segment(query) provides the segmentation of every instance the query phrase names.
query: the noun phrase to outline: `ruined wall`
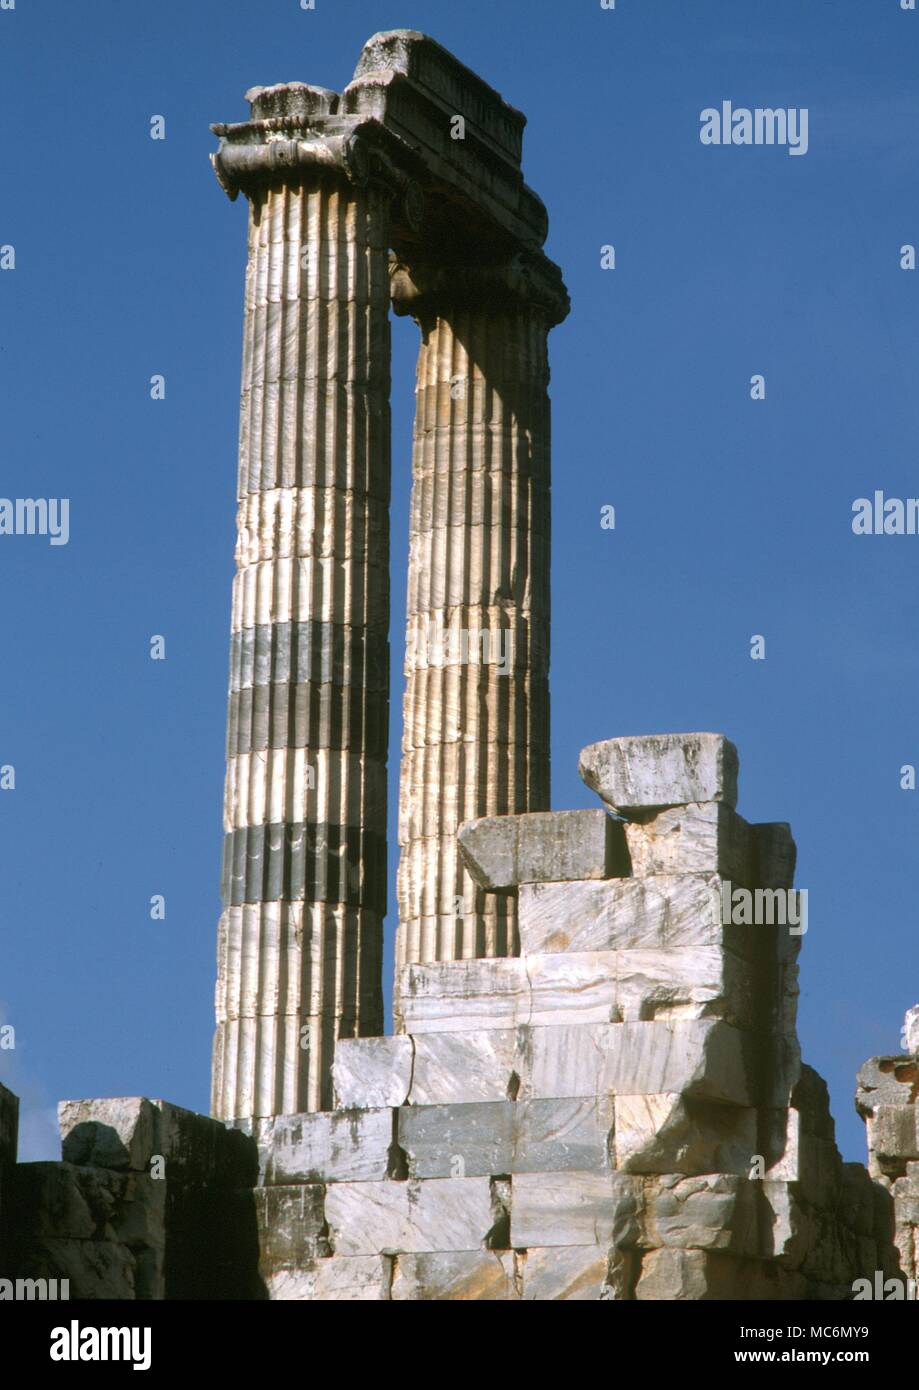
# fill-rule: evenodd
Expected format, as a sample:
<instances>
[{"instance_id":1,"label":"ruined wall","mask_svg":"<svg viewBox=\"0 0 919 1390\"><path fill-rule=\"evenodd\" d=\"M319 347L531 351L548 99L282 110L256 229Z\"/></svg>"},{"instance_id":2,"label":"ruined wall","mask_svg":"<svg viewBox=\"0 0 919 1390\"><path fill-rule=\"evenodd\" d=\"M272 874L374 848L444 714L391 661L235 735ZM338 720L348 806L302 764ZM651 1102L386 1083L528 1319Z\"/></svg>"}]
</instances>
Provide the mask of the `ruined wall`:
<instances>
[{"instance_id":1,"label":"ruined wall","mask_svg":"<svg viewBox=\"0 0 919 1390\"><path fill-rule=\"evenodd\" d=\"M71 1279L71 1298L268 1298L280 1300L551 1300L848 1299L857 1279L916 1277L919 1220L918 1043L914 1010L903 1038L913 1055L873 1059L859 1076L858 1106L869 1122L870 1170L839 1158L825 1084L800 1058L795 1023L802 902L791 893L796 849L786 824L750 825L736 813L737 751L717 734L612 740L584 750L580 769L604 804L594 810L528 814L470 822L458 834L464 862L483 893L516 897L520 956L404 965L395 1035L340 1040L334 1055L335 1110L221 1124L157 1100L67 1101L60 1108L64 1162L15 1164L15 1097L0 1091L0 1227L7 1216L0 1275ZM743 917L746 902L774 911L773 924Z\"/></svg>"},{"instance_id":2,"label":"ruined wall","mask_svg":"<svg viewBox=\"0 0 919 1390\"><path fill-rule=\"evenodd\" d=\"M900 1256L902 1274L919 1284L919 1102L919 1008L919 1004L907 1012L901 1041L907 1055L874 1057L864 1064L858 1075L856 1104L867 1125L869 1171L876 1183L890 1195L894 1209L894 1237Z\"/></svg>"},{"instance_id":3,"label":"ruined wall","mask_svg":"<svg viewBox=\"0 0 919 1390\"><path fill-rule=\"evenodd\" d=\"M521 950L519 958L410 964L402 972L396 1036L339 1041L333 1070L338 1111L261 1121L255 1129L260 1155L261 1274L272 1297L310 1299L844 1299L858 1277L897 1270L890 1199L861 1166L840 1160L824 1082L800 1061L795 1028L799 935L782 926L723 923L723 887L791 889L795 851L787 825L751 826L735 813L737 751L715 734L612 741L584 750L581 773L622 820L598 810L507 817L468 824L459 833L464 862L482 888L518 898Z\"/></svg>"},{"instance_id":4,"label":"ruined wall","mask_svg":"<svg viewBox=\"0 0 919 1390\"><path fill-rule=\"evenodd\" d=\"M175 1299L259 1297L253 1188L257 1159L250 1139L216 1121L161 1101L127 1098L63 1102L59 1108L64 1161L20 1163L5 1176L3 1194L7 1224L0 1250L0 1276L12 1279L69 1281L70 1299Z\"/></svg>"}]
</instances>

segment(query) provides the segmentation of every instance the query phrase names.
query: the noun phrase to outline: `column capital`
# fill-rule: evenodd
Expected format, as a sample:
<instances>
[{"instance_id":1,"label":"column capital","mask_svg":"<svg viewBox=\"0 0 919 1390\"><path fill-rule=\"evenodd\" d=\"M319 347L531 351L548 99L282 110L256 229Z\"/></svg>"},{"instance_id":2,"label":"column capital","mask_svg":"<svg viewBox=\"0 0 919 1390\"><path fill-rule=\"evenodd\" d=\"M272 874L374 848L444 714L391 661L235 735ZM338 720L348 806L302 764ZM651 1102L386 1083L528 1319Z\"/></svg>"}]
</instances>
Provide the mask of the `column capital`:
<instances>
[{"instance_id":1,"label":"column capital","mask_svg":"<svg viewBox=\"0 0 919 1390\"><path fill-rule=\"evenodd\" d=\"M297 82L250 89L246 94L252 111L248 122L212 124L211 131L221 139L218 150L209 157L219 182L232 202L241 193L258 201L267 186L301 179L306 172L338 174L359 189L373 184L383 187L398 203L397 221L411 233L420 227L424 203L423 191L411 168L406 166L397 140L375 120L363 116L339 114L340 96L327 89Z\"/></svg>"},{"instance_id":2,"label":"column capital","mask_svg":"<svg viewBox=\"0 0 919 1390\"><path fill-rule=\"evenodd\" d=\"M421 320L443 314L458 307L503 310L536 310L544 315L549 329L563 321L570 311L570 300L559 267L542 253L521 249L512 256L496 261L448 262L408 259L393 256L390 260L391 293L395 314Z\"/></svg>"}]
</instances>

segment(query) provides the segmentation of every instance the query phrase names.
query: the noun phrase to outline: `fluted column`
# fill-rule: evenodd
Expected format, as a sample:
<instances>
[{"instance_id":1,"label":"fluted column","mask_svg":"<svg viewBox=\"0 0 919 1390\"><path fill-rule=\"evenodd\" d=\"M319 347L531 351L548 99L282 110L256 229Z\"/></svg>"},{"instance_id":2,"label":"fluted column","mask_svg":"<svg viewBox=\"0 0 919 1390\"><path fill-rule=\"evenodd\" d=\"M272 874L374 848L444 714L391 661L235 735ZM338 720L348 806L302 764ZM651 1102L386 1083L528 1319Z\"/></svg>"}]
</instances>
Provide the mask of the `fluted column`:
<instances>
[{"instance_id":1,"label":"fluted column","mask_svg":"<svg viewBox=\"0 0 919 1390\"><path fill-rule=\"evenodd\" d=\"M547 331L568 309L557 270L541 256L489 268L394 266L393 287L396 311L415 315L421 330L414 431L403 743L400 787L397 970L408 963L517 953L516 900L479 890L458 859L456 831L461 821L480 816L549 809L549 662L550 430Z\"/></svg>"},{"instance_id":2,"label":"fluted column","mask_svg":"<svg viewBox=\"0 0 919 1390\"><path fill-rule=\"evenodd\" d=\"M295 84L252 94L254 123L217 130L225 138L214 164L231 196L240 186L250 199L239 458L237 572L233 584L222 914L219 928L212 1109L219 1118L253 1117L330 1107L330 1067L336 1037L382 1033L381 956L386 894L386 782L388 703L390 372L387 190L365 175L356 145L306 127L329 103L329 94ZM275 139L286 124L297 143Z\"/></svg>"}]
</instances>

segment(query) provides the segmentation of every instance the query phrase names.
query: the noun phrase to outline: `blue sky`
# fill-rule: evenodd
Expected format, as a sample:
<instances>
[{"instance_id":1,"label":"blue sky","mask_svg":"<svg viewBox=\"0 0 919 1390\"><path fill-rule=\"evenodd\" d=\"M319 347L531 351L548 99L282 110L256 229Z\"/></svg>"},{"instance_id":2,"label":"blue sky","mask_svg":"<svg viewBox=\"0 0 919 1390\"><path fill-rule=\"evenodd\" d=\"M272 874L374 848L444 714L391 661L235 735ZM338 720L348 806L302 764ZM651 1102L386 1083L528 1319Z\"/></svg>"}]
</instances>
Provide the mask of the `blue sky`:
<instances>
[{"instance_id":1,"label":"blue sky","mask_svg":"<svg viewBox=\"0 0 919 1390\"><path fill-rule=\"evenodd\" d=\"M752 820L789 819L799 844L798 884L810 892L799 1021L805 1056L828 1080L844 1155L864 1158L863 1130L852 1106L855 1070L868 1055L897 1049L902 1012L919 999L916 863L919 793L900 790L900 765L919 762L919 536L854 537L850 509L857 496L917 496L919 275L899 269L900 245L919 242L918 16L895 1L621 0L611 12L594 0L324 1L303 12L295 0L161 0L155 5L20 1L0 16L0 243L16 246L16 270L0 273L0 403L3 495L71 498L70 544L13 536L0 541L0 763L16 765L16 791L0 792L0 1021L16 1025L17 1051L0 1053L0 1078L24 1097L23 1157L55 1156L51 1109L60 1097L147 1093L207 1111L213 1012L246 211L227 202L208 167L209 122L244 118L247 86L297 79L341 89L374 30L410 26L431 33L527 113L525 175L550 209L549 253L564 267L574 311L553 334L553 806L596 805L576 774L579 748L602 737L664 730L721 729L741 750L740 812ZM415 326L394 322L393 749L398 749ZM728 98L737 106L807 107L810 150L701 146L699 112ZM149 660L150 635L166 636L167 660ZM149 898L166 895L166 921L149 920ZM167 139L149 140L151 115L166 116ZM766 636L766 661L749 659L751 635ZM149 400L152 374L166 376L166 400ZM766 376L766 400L750 401L752 374ZM600 269L602 245L616 245L616 271ZM600 528L602 505L616 506L616 530Z\"/></svg>"}]
</instances>

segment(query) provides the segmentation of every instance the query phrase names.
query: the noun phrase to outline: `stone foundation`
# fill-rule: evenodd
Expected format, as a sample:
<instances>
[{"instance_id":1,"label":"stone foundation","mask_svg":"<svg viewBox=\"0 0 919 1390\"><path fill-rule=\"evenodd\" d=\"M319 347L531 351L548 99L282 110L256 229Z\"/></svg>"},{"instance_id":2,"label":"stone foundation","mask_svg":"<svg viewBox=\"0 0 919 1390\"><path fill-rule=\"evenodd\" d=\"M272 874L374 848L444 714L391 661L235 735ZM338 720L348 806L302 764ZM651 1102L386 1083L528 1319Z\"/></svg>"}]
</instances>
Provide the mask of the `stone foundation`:
<instances>
[{"instance_id":1,"label":"stone foundation","mask_svg":"<svg viewBox=\"0 0 919 1390\"><path fill-rule=\"evenodd\" d=\"M845 1300L859 1280L916 1278L919 1249L919 1056L875 1057L859 1074L858 1106L868 1123L869 1170L839 1158L825 1084L800 1058L795 1025L800 918L793 910L794 841L784 824L750 825L736 813L737 751L719 735L613 740L584 751L581 768L608 810L527 814L468 823L458 833L459 853L481 892L514 898L521 954L401 966L396 1034L338 1041L331 1070L335 1109L223 1123L143 1098L62 1103L63 1163L15 1164L15 1097L0 1091L0 1227L5 1219L4 1271L11 1277L68 1279L73 1298L268 1298L278 1300ZM770 920L738 921L737 904L746 900ZM917 1045L913 1010L903 1040Z\"/></svg>"}]
</instances>

